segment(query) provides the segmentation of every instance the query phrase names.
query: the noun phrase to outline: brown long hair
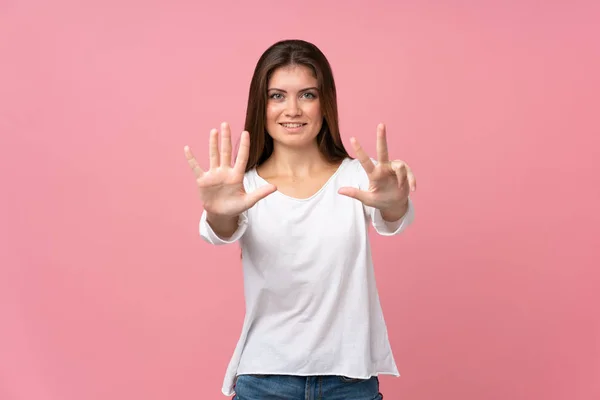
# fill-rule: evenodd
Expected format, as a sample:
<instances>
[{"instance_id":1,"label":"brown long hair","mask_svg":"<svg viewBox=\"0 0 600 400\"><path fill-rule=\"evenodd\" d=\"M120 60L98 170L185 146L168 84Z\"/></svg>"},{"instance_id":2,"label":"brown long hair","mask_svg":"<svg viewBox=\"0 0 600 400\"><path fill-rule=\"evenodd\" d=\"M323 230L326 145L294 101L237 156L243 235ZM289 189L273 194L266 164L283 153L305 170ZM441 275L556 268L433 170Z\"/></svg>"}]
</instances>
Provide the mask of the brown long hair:
<instances>
[{"instance_id":1,"label":"brown long hair","mask_svg":"<svg viewBox=\"0 0 600 400\"><path fill-rule=\"evenodd\" d=\"M265 127L266 121L266 110L268 83L273 72L278 68L293 65L302 65L310 68L317 79L323 117L322 127L316 138L319 149L329 162L338 162L349 156L340 137L336 89L331 67L326 57L314 44L301 40L283 40L272 45L262 54L257 63L250 85L244 129L250 133L250 148L246 172L261 164L269 158L273 151L273 140L267 132Z\"/></svg>"}]
</instances>

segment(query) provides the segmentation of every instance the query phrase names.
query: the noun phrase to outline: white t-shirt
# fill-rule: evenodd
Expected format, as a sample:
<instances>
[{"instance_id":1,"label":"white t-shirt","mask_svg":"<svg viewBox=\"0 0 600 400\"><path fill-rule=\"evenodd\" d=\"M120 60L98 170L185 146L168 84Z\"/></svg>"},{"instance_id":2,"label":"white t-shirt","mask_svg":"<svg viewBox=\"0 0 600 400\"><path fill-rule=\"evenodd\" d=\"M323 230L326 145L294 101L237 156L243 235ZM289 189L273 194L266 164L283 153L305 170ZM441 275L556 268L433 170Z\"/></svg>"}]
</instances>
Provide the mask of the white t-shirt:
<instances>
[{"instance_id":1,"label":"white t-shirt","mask_svg":"<svg viewBox=\"0 0 600 400\"><path fill-rule=\"evenodd\" d=\"M414 220L414 209L410 199L408 212L401 220L391 223L384 221L379 210L364 206L361 202L338 193L339 188L350 185L367 191L369 180L359 161L347 158L319 191L308 199L292 198L277 191L263 199L241 215L238 230L229 238L219 238L206 221L206 211L202 215L199 228L201 237L209 243L220 245L241 241L246 312L241 334L226 372L222 388L223 395L232 396L236 374L340 375L365 379L378 374L399 375L390 345L376 285L368 235L369 220L378 234L389 236L401 233ZM244 186L248 192L268 183L253 170L245 173Z\"/></svg>"}]
</instances>

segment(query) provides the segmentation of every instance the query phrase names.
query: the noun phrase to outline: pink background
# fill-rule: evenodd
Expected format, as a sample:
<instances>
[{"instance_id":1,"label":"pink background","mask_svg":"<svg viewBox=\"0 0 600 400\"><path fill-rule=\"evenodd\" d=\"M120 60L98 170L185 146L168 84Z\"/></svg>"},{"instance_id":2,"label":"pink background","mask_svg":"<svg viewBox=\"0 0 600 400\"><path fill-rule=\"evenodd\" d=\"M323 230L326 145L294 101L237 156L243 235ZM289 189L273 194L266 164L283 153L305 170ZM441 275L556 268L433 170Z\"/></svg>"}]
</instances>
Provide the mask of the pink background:
<instances>
[{"instance_id":1,"label":"pink background","mask_svg":"<svg viewBox=\"0 0 600 400\"><path fill-rule=\"evenodd\" d=\"M401 378L382 377L385 399L530 400L591 400L600 398L600 181L595 157L599 157L600 9L597 2L481 1L349 1L342 2L210 1L7 1L0 1L0 185L0 400L221 399L222 377L240 332L244 310L238 246L215 248L201 241L196 228L201 211L192 174L183 157L183 145L190 144L206 166L208 131L226 119L240 137L249 82L257 58L267 46L282 38L303 38L318 44L332 62L339 89L342 134L346 143L355 134L373 155L377 122L387 122L391 155L408 161L418 177L415 224L398 240L372 236L378 283Z\"/></svg>"}]
</instances>

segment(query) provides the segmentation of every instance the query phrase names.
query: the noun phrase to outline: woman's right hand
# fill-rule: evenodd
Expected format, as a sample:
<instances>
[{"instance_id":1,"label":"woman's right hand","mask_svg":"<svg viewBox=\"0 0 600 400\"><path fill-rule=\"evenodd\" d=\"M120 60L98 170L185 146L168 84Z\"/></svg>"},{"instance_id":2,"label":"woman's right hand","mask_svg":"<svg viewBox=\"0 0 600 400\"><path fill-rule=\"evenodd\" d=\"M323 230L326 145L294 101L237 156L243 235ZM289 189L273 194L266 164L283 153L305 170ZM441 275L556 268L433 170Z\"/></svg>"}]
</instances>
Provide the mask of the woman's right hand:
<instances>
[{"instance_id":1,"label":"woman's right hand","mask_svg":"<svg viewBox=\"0 0 600 400\"><path fill-rule=\"evenodd\" d=\"M248 159L250 139L247 131L242 132L240 147L233 167L231 166L232 150L231 134L229 125L225 122L221 124L221 148L219 153L218 142L219 133L217 129L212 129L210 133L209 146L210 170L204 171L198 164L189 147L185 145L184 152L187 160L195 175L201 201L205 211L210 215L217 218L230 218L238 216L262 199L275 191L276 187L271 184L262 186L248 194L243 185L243 180Z\"/></svg>"}]
</instances>

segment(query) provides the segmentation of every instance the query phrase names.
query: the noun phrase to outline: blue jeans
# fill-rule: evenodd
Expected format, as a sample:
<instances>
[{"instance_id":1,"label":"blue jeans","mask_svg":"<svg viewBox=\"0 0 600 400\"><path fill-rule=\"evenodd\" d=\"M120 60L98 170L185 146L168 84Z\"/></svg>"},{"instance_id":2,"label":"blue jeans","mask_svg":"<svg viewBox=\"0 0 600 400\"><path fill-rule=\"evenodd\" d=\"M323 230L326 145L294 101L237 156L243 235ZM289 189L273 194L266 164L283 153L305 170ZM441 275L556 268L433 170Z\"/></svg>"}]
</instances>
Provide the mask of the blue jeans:
<instances>
[{"instance_id":1,"label":"blue jeans","mask_svg":"<svg viewBox=\"0 0 600 400\"><path fill-rule=\"evenodd\" d=\"M236 379L234 400L380 400L384 398L379 391L379 380L375 376L368 379L357 379L340 376L310 376L272 375L239 375Z\"/></svg>"}]
</instances>

